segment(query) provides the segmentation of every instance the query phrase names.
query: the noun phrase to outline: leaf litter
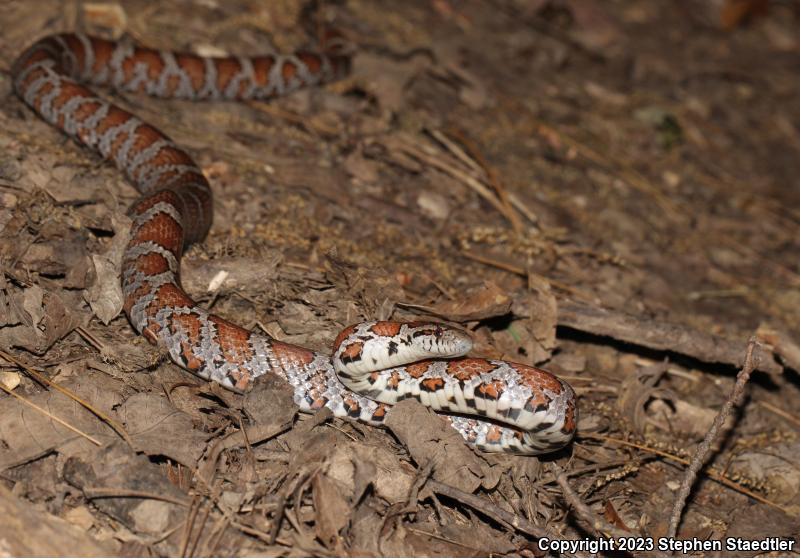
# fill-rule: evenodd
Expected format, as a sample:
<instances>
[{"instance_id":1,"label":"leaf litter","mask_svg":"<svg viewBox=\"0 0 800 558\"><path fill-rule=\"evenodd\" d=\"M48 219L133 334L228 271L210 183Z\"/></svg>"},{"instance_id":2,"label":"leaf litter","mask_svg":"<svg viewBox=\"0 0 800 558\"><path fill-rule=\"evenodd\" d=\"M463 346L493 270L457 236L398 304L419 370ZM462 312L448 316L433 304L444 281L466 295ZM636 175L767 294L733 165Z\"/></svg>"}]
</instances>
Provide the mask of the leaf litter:
<instances>
[{"instance_id":1,"label":"leaf litter","mask_svg":"<svg viewBox=\"0 0 800 558\"><path fill-rule=\"evenodd\" d=\"M539 555L537 537L578 539L616 533L662 536L669 532L675 492L696 447L731 394L750 334L757 331L759 361L744 403L728 416L677 528L680 538L795 537L800 530L797 397L798 273L794 266L800 218L788 184L796 175L798 146L796 80L787 47L800 41L787 6L728 2L720 9L554 1L459 4L446 1L397 5L346 3L326 7L361 46L352 77L341 84L268 103L204 105L113 95L191 150L211 178L215 192L215 224L208 239L184 257L183 282L202 304L236 322L323 351L342 326L365 318L450 319L472 332L478 354L546 366L567 378L579 395L579 436L570 448L543 459L475 454L434 414L409 400L390 413L384 430L318 415L298 415L287 386L271 378L246 396L232 394L181 371L134 333L120 312L118 265L133 190L117 172L34 118L2 81L5 103L0 112L0 345L11 359L0 359L6 393L0 395L0 505L18 525L9 545L43 557L54 540L85 555L224 556ZM300 46L301 1L256 8L250 0L192 8L161 6L144 18L134 2L78 7L87 30L118 36L125 32L158 46L213 45L230 53L262 52L271 41ZM4 60L12 60L31 37L70 28L75 14L46 2L26 2L1 15L23 24L2 25ZM677 49L671 33L684 34L690 20L695 28Z\"/></svg>"}]
</instances>

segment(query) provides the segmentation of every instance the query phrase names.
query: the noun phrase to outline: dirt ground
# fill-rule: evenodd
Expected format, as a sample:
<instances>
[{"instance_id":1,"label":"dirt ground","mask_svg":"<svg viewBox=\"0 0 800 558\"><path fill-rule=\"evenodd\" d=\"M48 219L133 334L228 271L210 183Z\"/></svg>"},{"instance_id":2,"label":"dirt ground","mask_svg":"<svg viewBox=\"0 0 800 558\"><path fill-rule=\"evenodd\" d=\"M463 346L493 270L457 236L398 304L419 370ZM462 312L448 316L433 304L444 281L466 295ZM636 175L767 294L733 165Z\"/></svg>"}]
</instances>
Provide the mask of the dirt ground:
<instances>
[{"instance_id":1,"label":"dirt ground","mask_svg":"<svg viewBox=\"0 0 800 558\"><path fill-rule=\"evenodd\" d=\"M648 555L648 541L665 544L676 497L693 454L732 392L749 347L758 361L734 412L728 413L680 516L678 538L706 541L785 539L800 547L800 187L800 5L793 1L414 0L409 2L258 0L92 3L49 0L4 0L0 6L0 363L0 555L33 556L543 556L540 539L594 541L628 535ZM544 366L568 380L579 396L579 432L571 446L540 458L481 454L464 446L439 418L409 401L392 411L388 430L318 415L298 415L285 385L270 379L243 397L208 384L175 366L136 333L120 310L117 263L127 235L126 209L137 195L119 172L38 119L13 93L7 69L29 41L53 32L79 30L112 37L127 34L148 45L211 54L263 53L304 47L321 25L334 25L356 46L353 73L347 80L270 102L200 104L102 92L171 136L197 159L215 191L215 221L209 237L183 257L182 281L200 304L237 323L313 349L326 350L341 328L360 319L445 319L472 332L476 354ZM741 548L704 555L752 556L766 552Z\"/></svg>"}]
</instances>

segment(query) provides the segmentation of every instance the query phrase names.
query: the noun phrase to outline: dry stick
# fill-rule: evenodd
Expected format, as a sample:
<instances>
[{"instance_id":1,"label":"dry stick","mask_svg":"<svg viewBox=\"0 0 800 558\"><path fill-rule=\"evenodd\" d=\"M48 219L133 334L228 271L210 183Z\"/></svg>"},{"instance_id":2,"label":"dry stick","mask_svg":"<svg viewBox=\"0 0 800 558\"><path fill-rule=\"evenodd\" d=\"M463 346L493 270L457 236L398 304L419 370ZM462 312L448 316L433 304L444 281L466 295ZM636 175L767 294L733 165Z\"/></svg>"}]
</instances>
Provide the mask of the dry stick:
<instances>
[{"instance_id":1,"label":"dry stick","mask_svg":"<svg viewBox=\"0 0 800 558\"><path fill-rule=\"evenodd\" d=\"M430 134L448 148L452 153L469 167L476 173L482 173L487 172L460 147L441 132L431 129ZM508 203L529 221L532 225L537 225L539 221L538 216L527 206L522 201L514 192L510 192L503 189L502 191Z\"/></svg>"},{"instance_id":2,"label":"dry stick","mask_svg":"<svg viewBox=\"0 0 800 558\"><path fill-rule=\"evenodd\" d=\"M400 508L394 511L389 511L384 517L379 532L386 533L387 538L390 533L385 526L400 516L405 514L414 513L418 508L418 501L419 493L430 477L433 470L437 464L438 460L432 457L423 468L417 470L414 480L408 492L404 505Z\"/></svg>"},{"instance_id":3,"label":"dry stick","mask_svg":"<svg viewBox=\"0 0 800 558\"><path fill-rule=\"evenodd\" d=\"M80 336L102 354L104 350L103 344L92 334L81 326L77 326L75 330Z\"/></svg>"},{"instance_id":4,"label":"dry stick","mask_svg":"<svg viewBox=\"0 0 800 558\"><path fill-rule=\"evenodd\" d=\"M279 108L273 105L267 103L256 101L246 101L245 104L254 109L271 116L280 118L301 126L307 130L325 136L335 136L339 134L339 131L323 124L319 122L315 122L305 117Z\"/></svg>"},{"instance_id":5,"label":"dry stick","mask_svg":"<svg viewBox=\"0 0 800 558\"><path fill-rule=\"evenodd\" d=\"M304 546L309 545L313 547L315 543L313 541L314 537L304 528L299 515L299 509L302 505L302 501L307 488L309 487L313 479L319 472L319 467L316 470L308 472L300 476L297 484L294 489L292 496L292 507L284 511L286 518L295 530L295 536L299 537Z\"/></svg>"},{"instance_id":6,"label":"dry stick","mask_svg":"<svg viewBox=\"0 0 800 558\"><path fill-rule=\"evenodd\" d=\"M19 400L25 404L30 406L49 418L88 440L98 446L103 444L88 434L73 426L41 407L14 392L1 383L0 384L0 389Z\"/></svg>"},{"instance_id":7,"label":"dry stick","mask_svg":"<svg viewBox=\"0 0 800 558\"><path fill-rule=\"evenodd\" d=\"M193 558L198 545L202 537L206 523L208 519L213 506L212 504L209 504L204 507L204 512L197 531L197 534L194 538L193 544L189 550L187 555L189 558ZM205 502L201 502L201 506L202 504Z\"/></svg>"},{"instance_id":8,"label":"dry stick","mask_svg":"<svg viewBox=\"0 0 800 558\"><path fill-rule=\"evenodd\" d=\"M564 537L545 528L539 527L519 515L511 513L476 495L465 492L459 489L435 480L429 479L426 484L435 493L446 496L467 505L499 522L510 526L530 536L537 538L547 538L551 540L560 540ZM573 555L583 558L587 558L585 554L577 552Z\"/></svg>"},{"instance_id":9,"label":"dry stick","mask_svg":"<svg viewBox=\"0 0 800 558\"><path fill-rule=\"evenodd\" d=\"M715 418L703 441L699 444L690 464L686 471L674 504L667 537L674 538L677 532L679 522L689 494L699 471L703 466L711 450L711 446L725 422L731 414L734 406L739 402L744 392L747 383L757 363L758 358L754 359L754 351L759 342L752 336L748 343L744 364L738 375L733 388L727 400Z\"/></svg>"},{"instance_id":10,"label":"dry stick","mask_svg":"<svg viewBox=\"0 0 800 558\"><path fill-rule=\"evenodd\" d=\"M591 526L594 531L618 538L627 538L632 536L632 533L613 525L591 511L591 510L580 498L574 491L569 483L566 473L557 463L551 462L550 467L555 477L556 481L559 485L565 498L579 517ZM668 554L654 550L651 550L652 555L662 558L669 558Z\"/></svg>"},{"instance_id":11,"label":"dry stick","mask_svg":"<svg viewBox=\"0 0 800 558\"><path fill-rule=\"evenodd\" d=\"M743 365L741 349L736 342L678 324L662 321L657 321L603 308L589 306L569 301L559 301L558 312L558 324L578 330L609 337L660 351L668 351L689 356L703 362L714 363L722 363L739 367ZM784 369L772 359L765 360L757 365L760 370L772 373L780 373Z\"/></svg>"},{"instance_id":12,"label":"dry stick","mask_svg":"<svg viewBox=\"0 0 800 558\"><path fill-rule=\"evenodd\" d=\"M490 258L483 255L472 252L466 250L462 250L461 255L469 259L510 272L525 278L529 276L529 271L524 268L515 265ZM595 302L597 298L574 287L550 278L545 278L553 288L572 294L575 298L584 300L588 302Z\"/></svg>"},{"instance_id":13,"label":"dry stick","mask_svg":"<svg viewBox=\"0 0 800 558\"><path fill-rule=\"evenodd\" d=\"M602 517L594 513L580 498L569 483L567 474L555 461L549 464L556 481L562 490L562 494L579 518L588 524L594 532L608 536L618 538L626 538L631 537L631 532L611 524ZM656 551L652 551L653 554L662 558L669 558L667 554Z\"/></svg>"},{"instance_id":14,"label":"dry stick","mask_svg":"<svg viewBox=\"0 0 800 558\"><path fill-rule=\"evenodd\" d=\"M184 529L182 534L179 554L180 558L185 558L197 514L199 510L199 506L202 500L198 498L198 495L194 495L192 499L188 517L184 521Z\"/></svg>"},{"instance_id":15,"label":"dry stick","mask_svg":"<svg viewBox=\"0 0 800 558\"><path fill-rule=\"evenodd\" d=\"M518 212L524 216L534 225L538 225L539 221L539 217L522 201L516 193L512 192L507 192L508 199L512 206L517 209Z\"/></svg>"},{"instance_id":16,"label":"dry stick","mask_svg":"<svg viewBox=\"0 0 800 558\"><path fill-rule=\"evenodd\" d=\"M170 527L160 533L157 537L153 538L142 539L140 543L150 546L155 545L167 539L180 529L182 528L182 522L178 522L172 527Z\"/></svg>"},{"instance_id":17,"label":"dry stick","mask_svg":"<svg viewBox=\"0 0 800 558\"><path fill-rule=\"evenodd\" d=\"M255 528L245 525L233 519L229 519L229 523L236 528L246 534L253 536L257 538L261 541L268 544L270 543L269 534L268 534Z\"/></svg>"},{"instance_id":18,"label":"dry stick","mask_svg":"<svg viewBox=\"0 0 800 558\"><path fill-rule=\"evenodd\" d=\"M215 523L211 528L207 537L203 544L203 546L198 554L199 557L210 556L214 556L217 547L229 523L228 518L223 515L219 517Z\"/></svg>"},{"instance_id":19,"label":"dry stick","mask_svg":"<svg viewBox=\"0 0 800 558\"><path fill-rule=\"evenodd\" d=\"M457 143L452 140L444 133L438 130L429 129L428 131L432 137L441 143L454 155L473 171L473 175L477 178L484 172L476 160L466 153Z\"/></svg>"},{"instance_id":20,"label":"dry stick","mask_svg":"<svg viewBox=\"0 0 800 558\"><path fill-rule=\"evenodd\" d=\"M260 443L277 436L290 429L291 425L291 420L281 424L262 424L251 426L250 428L238 430L216 441L209 451L205 464L197 472L197 476L208 486L213 478L216 468L217 461L223 451L243 446L250 447L250 439L254 439L258 443ZM241 434L241 438L237 435Z\"/></svg>"},{"instance_id":21,"label":"dry stick","mask_svg":"<svg viewBox=\"0 0 800 558\"><path fill-rule=\"evenodd\" d=\"M234 519L235 512L229 508L216 497L212 495L208 498L212 505L222 513L228 524L235 527L245 533L258 538L264 542L271 544L269 534L254 528L242 524ZM199 470L195 476L199 482L203 483L211 494L211 487L199 473ZM216 548L220 540L216 540L212 548ZM188 503L185 505L188 507Z\"/></svg>"},{"instance_id":22,"label":"dry stick","mask_svg":"<svg viewBox=\"0 0 800 558\"><path fill-rule=\"evenodd\" d=\"M475 161L486 177L486 180L495 192L500 201L505 207L505 213L509 220L516 234L520 234L522 230L522 223L519 217L513 210L510 203L507 191L500 182L495 171L488 163L475 144L471 141L459 130L452 129L447 132L456 138L466 149L466 157ZM456 146L453 141L444 134L438 131L433 135L453 152L457 151Z\"/></svg>"},{"instance_id":23,"label":"dry stick","mask_svg":"<svg viewBox=\"0 0 800 558\"><path fill-rule=\"evenodd\" d=\"M53 388L78 403L110 426L119 436L123 438L130 447L135 449L132 440L123 427L103 412L98 409L69 390L58 384L52 382L46 377L20 361L5 351L0 350L0 356L21 368L40 383Z\"/></svg>"},{"instance_id":24,"label":"dry stick","mask_svg":"<svg viewBox=\"0 0 800 558\"><path fill-rule=\"evenodd\" d=\"M114 498L136 498L162 501L180 506L186 508L191 508L192 504L192 500L172 496L165 494L153 493L145 491L132 490L121 488L89 487L82 490L87 499Z\"/></svg>"},{"instance_id":25,"label":"dry stick","mask_svg":"<svg viewBox=\"0 0 800 558\"><path fill-rule=\"evenodd\" d=\"M488 187L467 172L443 160L436 154L429 153L423 149L413 144L411 140L401 139L395 143L385 143L386 149L400 148L408 155L445 173L462 182L471 188L487 201L510 222L513 222L513 217L509 216L508 209Z\"/></svg>"},{"instance_id":26,"label":"dry stick","mask_svg":"<svg viewBox=\"0 0 800 558\"><path fill-rule=\"evenodd\" d=\"M455 135L460 142L467 148L468 152L477 162L483 170L486 176L488 182L507 209L514 231L519 234L522 230L522 223L518 216L513 210L508 191L500 181L495 170L483 156L481 152L476 145L472 142L460 131L452 130L451 133Z\"/></svg>"},{"instance_id":27,"label":"dry stick","mask_svg":"<svg viewBox=\"0 0 800 558\"><path fill-rule=\"evenodd\" d=\"M793 423L795 426L800 427L800 418L797 417L787 412L782 409L771 404L766 402L759 402L759 405L771 412L780 416L786 420Z\"/></svg>"},{"instance_id":28,"label":"dry stick","mask_svg":"<svg viewBox=\"0 0 800 558\"><path fill-rule=\"evenodd\" d=\"M703 362L712 363L722 363L737 367L742 365L741 348L733 341L675 323L657 321L589 304L559 299L557 321L558 325L595 335L603 336L660 351L668 351L688 356ZM514 273L524 277L528 273L522 268L462 250L462 255L470 259ZM770 373L781 373L784 368L773 359L766 359L757 365L760 370ZM548 279L551 285L559 290L569 291L570 287ZM582 295L581 298L587 299L589 295Z\"/></svg>"},{"instance_id":29,"label":"dry stick","mask_svg":"<svg viewBox=\"0 0 800 558\"><path fill-rule=\"evenodd\" d=\"M285 513L286 507L286 495L280 490L277 495L278 499L276 509L273 515L272 525L270 531L270 535L268 543L270 545L274 544L277 539Z\"/></svg>"},{"instance_id":30,"label":"dry stick","mask_svg":"<svg viewBox=\"0 0 800 558\"><path fill-rule=\"evenodd\" d=\"M654 454L687 466L690 464L690 460L682 458L676 455L654 448L645 445L616 438L592 433L579 433L578 436L585 439L595 439L635 448L648 453ZM706 470L704 473L707 477L729 488L768 506L781 510L788 514L791 512L786 507L771 501L731 480L723 475L714 471Z\"/></svg>"},{"instance_id":31,"label":"dry stick","mask_svg":"<svg viewBox=\"0 0 800 558\"><path fill-rule=\"evenodd\" d=\"M405 530L415 533L438 540L454 545L462 547L468 549L477 553L483 551L484 549L474 547L464 543L458 541L454 539L448 538L442 535L418 529L406 526Z\"/></svg>"}]
</instances>

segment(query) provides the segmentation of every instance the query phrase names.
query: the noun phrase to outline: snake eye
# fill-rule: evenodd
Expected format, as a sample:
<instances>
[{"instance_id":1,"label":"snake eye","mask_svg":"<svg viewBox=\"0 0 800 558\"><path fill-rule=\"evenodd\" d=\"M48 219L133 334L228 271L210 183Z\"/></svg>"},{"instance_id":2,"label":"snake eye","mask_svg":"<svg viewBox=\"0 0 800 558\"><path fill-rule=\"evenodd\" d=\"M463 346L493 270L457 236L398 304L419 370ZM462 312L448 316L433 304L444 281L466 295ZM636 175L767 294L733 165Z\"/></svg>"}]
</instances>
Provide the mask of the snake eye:
<instances>
[{"instance_id":1,"label":"snake eye","mask_svg":"<svg viewBox=\"0 0 800 558\"><path fill-rule=\"evenodd\" d=\"M443 333L443 329L439 326L436 326L434 330L434 335L437 339L438 338L442 337Z\"/></svg>"}]
</instances>

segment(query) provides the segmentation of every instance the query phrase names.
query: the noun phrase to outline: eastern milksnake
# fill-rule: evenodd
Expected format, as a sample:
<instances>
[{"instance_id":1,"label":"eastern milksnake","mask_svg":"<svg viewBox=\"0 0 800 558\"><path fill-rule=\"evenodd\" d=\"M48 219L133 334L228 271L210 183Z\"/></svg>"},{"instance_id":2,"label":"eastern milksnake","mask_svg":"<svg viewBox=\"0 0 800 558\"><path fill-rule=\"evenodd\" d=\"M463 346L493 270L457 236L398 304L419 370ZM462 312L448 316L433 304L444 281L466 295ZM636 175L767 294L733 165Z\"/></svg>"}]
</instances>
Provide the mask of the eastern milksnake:
<instances>
[{"instance_id":1,"label":"eastern milksnake","mask_svg":"<svg viewBox=\"0 0 800 558\"><path fill-rule=\"evenodd\" d=\"M20 55L11 69L16 93L44 120L117 165L142 194L130 210L133 222L121 269L125 311L132 325L151 342L165 348L176 365L235 391L247 391L259 375L278 373L294 387L294 400L305 413L328 407L335 416L353 418L376 426L382 423L389 405L410 396L433 408L455 414L445 417L467 442L482 450L532 454L550 452L566 445L575 433L577 414L574 394L569 385L544 370L509 362L462 357L472 348L468 335L456 329L433 323L370 322L348 327L335 340L332 357L243 329L199 307L180 287L179 264L185 245L203 240L212 221L212 193L205 176L190 156L156 128L99 97L82 84L103 85L125 92L143 92L157 97L202 100L264 99L339 78L348 72L350 59L334 47L324 53L300 52L286 56L208 58L139 47L127 41L114 42L80 34L61 34L42 38Z\"/></svg>"}]
</instances>

